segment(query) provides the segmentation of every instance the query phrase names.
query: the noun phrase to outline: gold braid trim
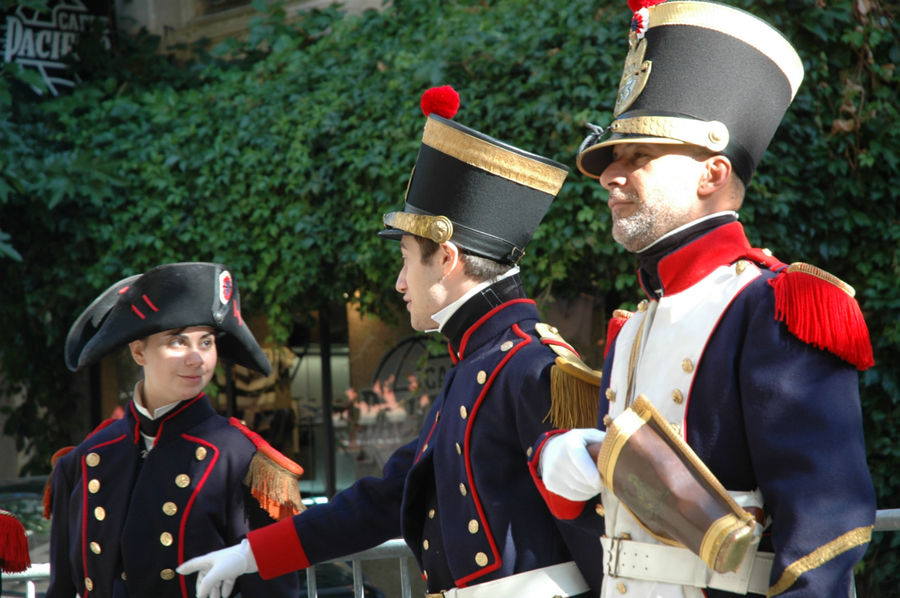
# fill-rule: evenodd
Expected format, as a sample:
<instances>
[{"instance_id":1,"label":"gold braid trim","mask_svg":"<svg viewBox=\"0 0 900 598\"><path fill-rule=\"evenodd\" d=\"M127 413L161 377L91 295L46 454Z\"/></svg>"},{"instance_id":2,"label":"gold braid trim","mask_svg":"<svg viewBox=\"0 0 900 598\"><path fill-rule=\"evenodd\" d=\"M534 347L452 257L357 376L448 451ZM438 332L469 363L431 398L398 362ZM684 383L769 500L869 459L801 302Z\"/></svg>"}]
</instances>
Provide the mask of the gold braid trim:
<instances>
[{"instance_id":1,"label":"gold braid trim","mask_svg":"<svg viewBox=\"0 0 900 598\"><path fill-rule=\"evenodd\" d=\"M794 262L787 269L787 273L800 272L813 276L836 286L848 294L851 298L855 296L855 290L852 286L826 271L809 264L801 262Z\"/></svg>"},{"instance_id":2,"label":"gold braid trim","mask_svg":"<svg viewBox=\"0 0 900 598\"><path fill-rule=\"evenodd\" d=\"M855 547L870 542L873 526L863 526L847 532L834 540L818 548L812 552L788 565L777 582L769 588L766 596L770 598L786 591L803 574L824 564L839 555Z\"/></svg>"}]
</instances>

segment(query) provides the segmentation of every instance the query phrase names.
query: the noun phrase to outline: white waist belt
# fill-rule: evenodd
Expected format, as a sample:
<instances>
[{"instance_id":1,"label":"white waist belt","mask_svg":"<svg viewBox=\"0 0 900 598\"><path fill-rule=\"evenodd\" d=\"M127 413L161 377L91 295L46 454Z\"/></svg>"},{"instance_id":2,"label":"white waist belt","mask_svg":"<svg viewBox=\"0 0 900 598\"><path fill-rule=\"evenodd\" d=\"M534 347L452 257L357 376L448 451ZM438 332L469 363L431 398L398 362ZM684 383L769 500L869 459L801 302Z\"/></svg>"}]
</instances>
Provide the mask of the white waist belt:
<instances>
[{"instance_id":1,"label":"white waist belt","mask_svg":"<svg viewBox=\"0 0 900 598\"><path fill-rule=\"evenodd\" d=\"M568 562L528 571L464 588L454 588L438 593L427 594L427 598L501 598L505 597L524 598L564 598L577 595L588 591L589 587L575 563L570 561Z\"/></svg>"},{"instance_id":2,"label":"white waist belt","mask_svg":"<svg viewBox=\"0 0 900 598\"><path fill-rule=\"evenodd\" d=\"M600 538L603 549L603 572L609 576L661 582L692 587L719 589L741 594L753 593L766 594L769 586L769 578L774 557L774 553L758 552L751 548L736 572L718 573L711 569L696 555L687 548L605 537Z\"/></svg>"}]
</instances>

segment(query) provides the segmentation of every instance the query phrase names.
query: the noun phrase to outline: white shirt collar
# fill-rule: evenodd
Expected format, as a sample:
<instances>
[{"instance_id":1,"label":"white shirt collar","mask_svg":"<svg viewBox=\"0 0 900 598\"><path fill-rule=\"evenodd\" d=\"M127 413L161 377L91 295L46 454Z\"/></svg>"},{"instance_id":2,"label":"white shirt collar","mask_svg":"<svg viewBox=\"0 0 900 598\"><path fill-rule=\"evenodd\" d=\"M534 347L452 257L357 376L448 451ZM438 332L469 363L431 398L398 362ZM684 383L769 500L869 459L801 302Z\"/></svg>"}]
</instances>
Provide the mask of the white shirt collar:
<instances>
[{"instance_id":1,"label":"white shirt collar","mask_svg":"<svg viewBox=\"0 0 900 598\"><path fill-rule=\"evenodd\" d=\"M469 299L476 294L491 285L519 273L521 268L514 266L506 272L498 276L480 283L473 287L462 296L440 310L432 316L433 320L438 323L438 327L433 329L426 330L425 332L439 332L456 311Z\"/></svg>"},{"instance_id":2,"label":"white shirt collar","mask_svg":"<svg viewBox=\"0 0 900 598\"><path fill-rule=\"evenodd\" d=\"M149 411L143 404L143 380L136 382L133 394L133 401L136 409L144 416L151 420L155 420L163 416L172 410L178 405L180 401L176 401L155 409L152 415Z\"/></svg>"},{"instance_id":3,"label":"white shirt collar","mask_svg":"<svg viewBox=\"0 0 900 598\"><path fill-rule=\"evenodd\" d=\"M668 232L645 247L635 253L641 253L651 248L665 239L687 228L704 221L727 214L733 214L735 218L739 218L739 214L735 211L729 211L722 211L710 214L694 220L676 228Z\"/></svg>"}]
</instances>

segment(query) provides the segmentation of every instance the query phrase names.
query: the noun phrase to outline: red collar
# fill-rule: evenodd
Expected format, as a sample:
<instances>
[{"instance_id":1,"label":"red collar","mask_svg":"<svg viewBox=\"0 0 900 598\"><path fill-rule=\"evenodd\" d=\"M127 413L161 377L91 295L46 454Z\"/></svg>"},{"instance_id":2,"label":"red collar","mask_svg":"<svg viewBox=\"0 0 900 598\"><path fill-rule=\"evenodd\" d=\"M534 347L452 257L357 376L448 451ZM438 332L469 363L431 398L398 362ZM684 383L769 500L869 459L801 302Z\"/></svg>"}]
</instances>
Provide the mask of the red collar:
<instances>
[{"instance_id":1,"label":"red collar","mask_svg":"<svg viewBox=\"0 0 900 598\"><path fill-rule=\"evenodd\" d=\"M743 257L770 268L779 268L785 266L780 261L758 249L752 247L747 239L742 225L738 222L732 222L719 227L661 259L658 265L658 272L664 295L671 295L684 291L702 280L720 266L732 264ZM643 289L650 298L657 299L656 294Z\"/></svg>"}]
</instances>

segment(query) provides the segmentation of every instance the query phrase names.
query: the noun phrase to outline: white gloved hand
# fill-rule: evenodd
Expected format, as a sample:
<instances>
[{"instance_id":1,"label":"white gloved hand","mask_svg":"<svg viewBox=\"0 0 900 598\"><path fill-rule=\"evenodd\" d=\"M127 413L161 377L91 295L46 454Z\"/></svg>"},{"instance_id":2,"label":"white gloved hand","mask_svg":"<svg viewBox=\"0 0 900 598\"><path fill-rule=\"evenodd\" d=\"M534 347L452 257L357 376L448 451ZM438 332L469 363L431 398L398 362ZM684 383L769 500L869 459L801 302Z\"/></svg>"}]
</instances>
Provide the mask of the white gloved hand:
<instances>
[{"instance_id":1,"label":"white gloved hand","mask_svg":"<svg viewBox=\"0 0 900 598\"><path fill-rule=\"evenodd\" d=\"M257 572L258 568L254 555L247 539L243 539L240 544L215 551L191 559L181 564L176 570L181 576L197 572L196 594L197 598L226 598L230 595L237 577L243 574Z\"/></svg>"},{"instance_id":2,"label":"white gloved hand","mask_svg":"<svg viewBox=\"0 0 900 598\"><path fill-rule=\"evenodd\" d=\"M592 428L576 429L551 437L542 448L539 465L539 470L543 481L548 491L573 501L586 501L599 493L602 488L602 482L596 465L585 447L589 444L602 443L606 435L604 431Z\"/></svg>"}]
</instances>

